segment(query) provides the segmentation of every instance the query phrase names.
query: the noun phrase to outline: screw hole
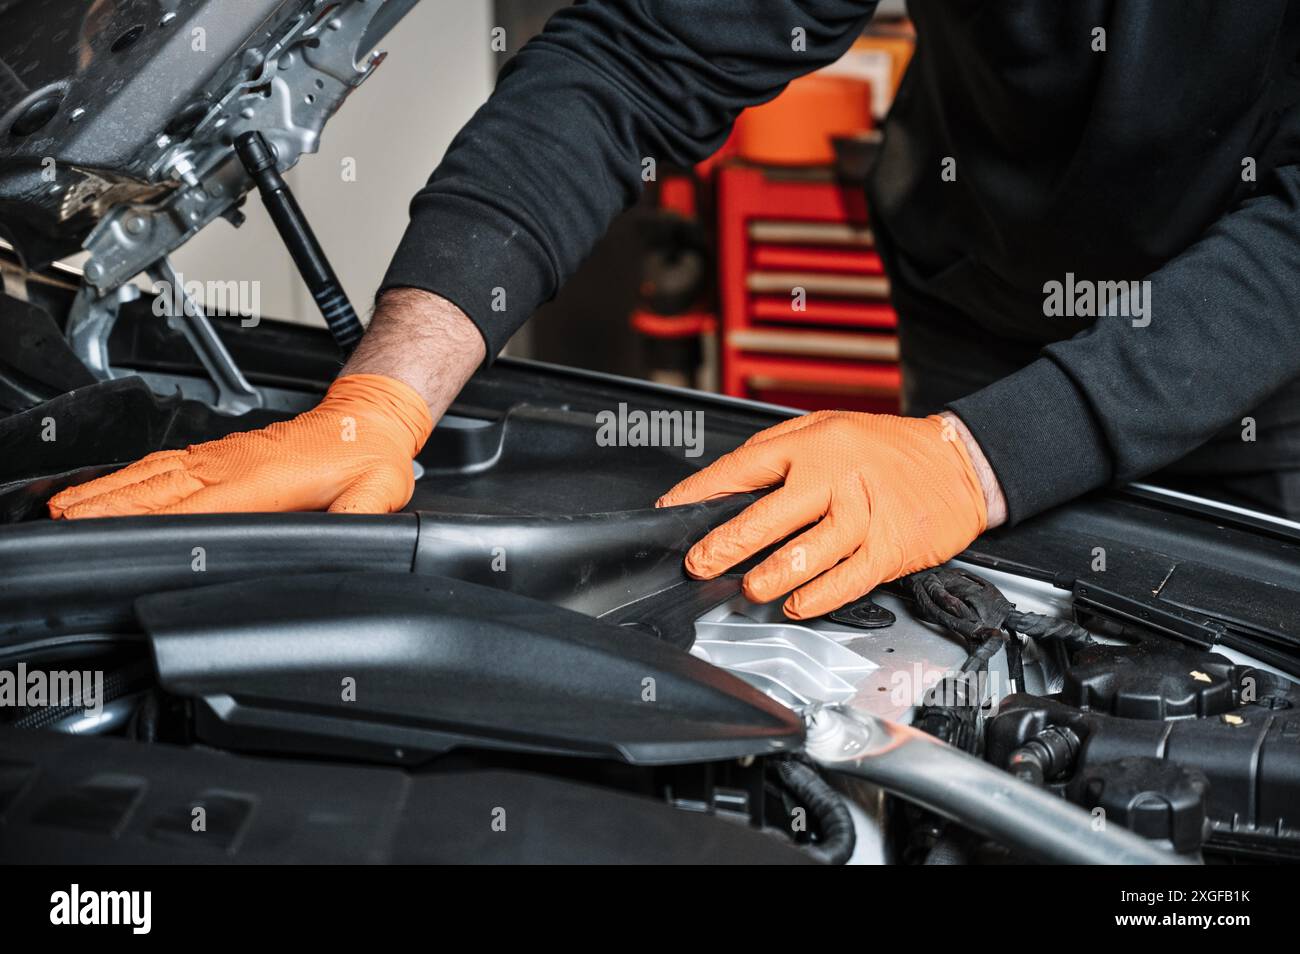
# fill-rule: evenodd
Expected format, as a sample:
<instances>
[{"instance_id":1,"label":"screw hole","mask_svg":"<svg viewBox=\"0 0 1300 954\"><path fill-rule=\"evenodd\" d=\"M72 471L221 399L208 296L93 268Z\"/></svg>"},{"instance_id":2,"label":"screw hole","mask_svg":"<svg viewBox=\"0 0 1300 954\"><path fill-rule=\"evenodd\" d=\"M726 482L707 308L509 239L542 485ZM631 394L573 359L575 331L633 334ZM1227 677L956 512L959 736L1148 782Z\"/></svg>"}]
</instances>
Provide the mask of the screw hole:
<instances>
[{"instance_id":1,"label":"screw hole","mask_svg":"<svg viewBox=\"0 0 1300 954\"><path fill-rule=\"evenodd\" d=\"M11 134L22 137L28 136L38 131L51 121L57 113L61 104L63 97L62 93L53 93L40 98L28 105L13 123L10 129Z\"/></svg>"},{"instance_id":2,"label":"screw hole","mask_svg":"<svg viewBox=\"0 0 1300 954\"><path fill-rule=\"evenodd\" d=\"M131 27L124 32L114 41L110 47L111 53L118 53L124 51L135 43L145 33L145 26L142 24L138 24Z\"/></svg>"}]
</instances>

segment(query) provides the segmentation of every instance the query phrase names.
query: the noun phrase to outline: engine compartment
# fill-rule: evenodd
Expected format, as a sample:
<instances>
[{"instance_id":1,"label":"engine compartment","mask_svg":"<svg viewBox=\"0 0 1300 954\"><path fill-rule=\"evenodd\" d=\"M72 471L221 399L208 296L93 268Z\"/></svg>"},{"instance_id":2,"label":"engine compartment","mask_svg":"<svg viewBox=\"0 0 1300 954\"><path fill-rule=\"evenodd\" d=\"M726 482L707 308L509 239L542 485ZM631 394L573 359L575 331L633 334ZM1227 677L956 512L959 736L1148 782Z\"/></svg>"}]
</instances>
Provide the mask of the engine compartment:
<instances>
[{"instance_id":1,"label":"engine compartment","mask_svg":"<svg viewBox=\"0 0 1300 954\"><path fill-rule=\"evenodd\" d=\"M681 564L689 545L756 499L747 494L688 507L654 509L659 493L789 414L786 409L524 362L502 361L475 376L415 461L416 492L404 512L382 516L242 514L49 522L45 503L56 492L151 453L266 425L311 407L339 369L339 352L324 331L200 312L139 290L136 275L175 277L165 257L218 216L238 225L251 180L231 149L241 134L265 136L281 171L315 149L325 122L383 58L374 47L414 0L62 3L9 3L0 53L26 80L0 92L0 556L0 858L7 862L449 862L1001 863L1026 860L1300 861L1300 526L1146 487L1107 492L982 537L948 566L898 581L820 619L795 623L741 595L743 566L715 581L688 580ZM1064 856L1061 843L1111 824L1130 835ZM56 261L80 249L90 254L81 272ZM193 48L193 28L212 29L212 47Z\"/></svg>"},{"instance_id":2,"label":"engine compartment","mask_svg":"<svg viewBox=\"0 0 1300 954\"><path fill-rule=\"evenodd\" d=\"M117 375L96 382L66 348L60 307L0 298L0 449L0 671L13 687L37 673L102 673L101 705L87 715L84 697L3 709L5 860L101 857L128 860L522 860L533 856L699 860L707 843L737 862L1013 862L1026 856L981 833L978 812L957 819L808 760L806 728L820 712L842 712L921 729L1003 772L1196 861L1295 860L1300 854L1300 721L1295 717L1300 530L1253 515L1197 506L1150 490L1105 494L980 539L948 569L993 587L1028 633L1002 621L998 643L926 617L912 580L888 586L829 616L796 624L740 595L740 569L713 582L686 579L680 561L695 539L755 499L750 495L659 511L650 504L668 486L785 416L779 409L521 362L504 361L476 376L420 456L416 494L406 512L382 517L259 514L49 522L43 504L58 489L145 454L280 419L312 404L338 360L324 333L266 322L254 328L215 318L222 340L267 401L239 418L213 411L205 373L176 331L153 317L147 301L125 304L109 343ZM447 799L472 813L496 808L504 785L553 838L484 843L429 821ZM603 414L700 414L701 448L598 441ZM336 817L353 835L325 834L300 810L320 787L358 786ZM397 825L379 831L368 819L395 785L417 786ZM221 820L200 849L181 835L180 805ZM305 780L288 801L278 778ZM428 833L418 848L399 833ZM1096 570L1098 546L1111 566Z\"/></svg>"}]
</instances>

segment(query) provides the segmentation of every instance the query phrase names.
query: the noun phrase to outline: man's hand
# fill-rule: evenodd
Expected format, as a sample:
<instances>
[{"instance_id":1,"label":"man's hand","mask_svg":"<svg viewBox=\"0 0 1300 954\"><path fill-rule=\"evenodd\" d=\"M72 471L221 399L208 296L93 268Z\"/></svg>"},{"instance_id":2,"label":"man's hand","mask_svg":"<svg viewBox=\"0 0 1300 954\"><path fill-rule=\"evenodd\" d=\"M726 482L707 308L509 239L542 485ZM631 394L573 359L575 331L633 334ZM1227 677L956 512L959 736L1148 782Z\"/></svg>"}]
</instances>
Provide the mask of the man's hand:
<instances>
[{"instance_id":1,"label":"man's hand","mask_svg":"<svg viewBox=\"0 0 1300 954\"><path fill-rule=\"evenodd\" d=\"M317 407L291 420L187 448L157 452L113 474L62 491L48 502L52 518L75 518L153 514L327 510L332 512L385 513L400 509L410 499L414 484L411 462L429 436L435 423L484 357L484 341L468 318L450 302L420 290L398 289L385 294L357 351Z\"/></svg>"},{"instance_id":2,"label":"man's hand","mask_svg":"<svg viewBox=\"0 0 1300 954\"><path fill-rule=\"evenodd\" d=\"M787 421L752 436L744 445L676 486L657 502L657 506L676 506L777 485L782 485L697 543L686 556L685 568L693 578L714 578L768 546L808 526L744 577L743 592L754 602L768 602L794 589L783 608L794 619L815 618L863 595L881 583L943 562L961 551L985 529L1005 521L1005 504L990 467L962 422L949 413L922 419L825 410Z\"/></svg>"}]
</instances>

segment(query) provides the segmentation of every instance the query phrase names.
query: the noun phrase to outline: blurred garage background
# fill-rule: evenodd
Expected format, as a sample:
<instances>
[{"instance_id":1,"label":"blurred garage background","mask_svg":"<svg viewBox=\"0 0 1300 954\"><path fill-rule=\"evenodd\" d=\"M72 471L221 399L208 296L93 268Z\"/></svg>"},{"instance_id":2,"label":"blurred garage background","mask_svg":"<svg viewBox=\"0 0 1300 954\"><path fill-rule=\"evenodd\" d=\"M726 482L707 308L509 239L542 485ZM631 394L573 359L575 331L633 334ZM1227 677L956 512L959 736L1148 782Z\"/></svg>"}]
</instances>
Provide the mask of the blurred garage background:
<instances>
[{"instance_id":1,"label":"blurred garage background","mask_svg":"<svg viewBox=\"0 0 1300 954\"><path fill-rule=\"evenodd\" d=\"M692 170L659 168L641 203L617 220L581 271L512 341L508 354L711 389L797 406L897 410L899 380L893 312L888 303L888 284L872 244L862 188L880 121L888 110L914 43L901 0L887 0L860 41L840 63L794 83L775 102L746 112L721 153ZM407 203L432 172L456 132L490 94L496 70L564 4L559 0L423 0L383 43L390 56L327 126L319 154L307 157L287 176L358 311L366 312L407 221ZM238 231L220 219L175 255L176 265L189 281L237 275L260 281L262 314L319 324L319 314L257 199L246 204L247 222ZM506 51L491 49L495 27L505 28Z\"/></svg>"}]
</instances>

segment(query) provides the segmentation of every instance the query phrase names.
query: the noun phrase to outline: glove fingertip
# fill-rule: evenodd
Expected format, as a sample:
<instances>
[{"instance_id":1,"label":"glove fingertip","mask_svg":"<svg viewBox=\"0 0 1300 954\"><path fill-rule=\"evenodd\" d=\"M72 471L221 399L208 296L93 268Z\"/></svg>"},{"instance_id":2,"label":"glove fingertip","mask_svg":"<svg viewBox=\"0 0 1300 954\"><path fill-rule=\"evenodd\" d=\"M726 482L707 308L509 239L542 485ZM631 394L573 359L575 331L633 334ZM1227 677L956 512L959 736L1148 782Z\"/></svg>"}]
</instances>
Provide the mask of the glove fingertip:
<instances>
[{"instance_id":1,"label":"glove fingertip","mask_svg":"<svg viewBox=\"0 0 1300 954\"><path fill-rule=\"evenodd\" d=\"M809 617L802 613L798 606L793 595L782 604L782 610L785 616L792 620L803 620Z\"/></svg>"},{"instance_id":2,"label":"glove fingertip","mask_svg":"<svg viewBox=\"0 0 1300 954\"><path fill-rule=\"evenodd\" d=\"M780 591L770 580L762 578L756 576L757 571L752 571L743 578L742 585L742 595L751 602L758 604L768 603L780 595Z\"/></svg>"},{"instance_id":3,"label":"glove fingertip","mask_svg":"<svg viewBox=\"0 0 1300 954\"><path fill-rule=\"evenodd\" d=\"M704 580L715 578L721 572L710 564L706 558L697 554L693 550L688 552L684 560L684 567L688 575L695 579Z\"/></svg>"},{"instance_id":4,"label":"glove fingertip","mask_svg":"<svg viewBox=\"0 0 1300 954\"><path fill-rule=\"evenodd\" d=\"M809 593L803 588L794 591L783 604L783 611L788 618L801 621L816 618L848 602L838 594L829 593L823 586L819 592Z\"/></svg>"},{"instance_id":5,"label":"glove fingertip","mask_svg":"<svg viewBox=\"0 0 1300 954\"><path fill-rule=\"evenodd\" d=\"M668 508L686 505L699 502L705 498L687 493L685 494L679 485L674 487L659 497L655 503L655 508Z\"/></svg>"},{"instance_id":6,"label":"glove fingertip","mask_svg":"<svg viewBox=\"0 0 1300 954\"><path fill-rule=\"evenodd\" d=\"M394 510L388 506L386 501L370 496L336 500L328 509L328 513L339 514L388 514Z\"/></svg>"},{"instance_id":7,"label":"glove fingertip","mask_svg":"<svg viewBox=\"0 0 1300 954\"><path fill-rule=\"evenodd\" d=\"M87 502L67 507L62 510L60 515L57 519L70 520L89 519L102 516L104 515L98 509L94 508L91 502Z\"/></svg>"},{"instance_id":8,"label":"glove fingertip","mask_svg":"<svg viewBox=\"0 0 1300 954\"><path fill-rule=\"evenodd\" d=\"M329 513L346 514L384 515L400 510L409 498L409 494L403 496L393 488L373 485L366 487L352 487L342 493L328 508Z\"/></svg>"}]
</instances>

